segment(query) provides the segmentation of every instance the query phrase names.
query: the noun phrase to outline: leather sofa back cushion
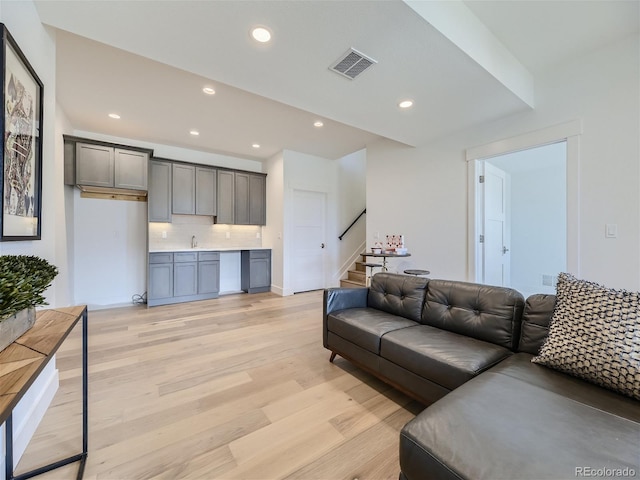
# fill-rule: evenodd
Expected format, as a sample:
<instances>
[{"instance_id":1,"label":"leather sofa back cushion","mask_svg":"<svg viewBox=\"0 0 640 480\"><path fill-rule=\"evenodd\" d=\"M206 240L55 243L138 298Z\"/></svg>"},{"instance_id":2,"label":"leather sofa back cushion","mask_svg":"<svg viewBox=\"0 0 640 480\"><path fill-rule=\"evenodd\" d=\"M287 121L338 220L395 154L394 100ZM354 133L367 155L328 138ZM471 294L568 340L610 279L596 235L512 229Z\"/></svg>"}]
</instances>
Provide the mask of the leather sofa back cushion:
<instances>
[{"instance_id":1,"label":"leather sofa back cushion","mask_svg":"<svg viewBox=\"0 0 640 480\"><path fill-rule=\"evenodd\" d=\"M429 280L425 278L387 273L377 273L372 278L368 296L368 306L385 312L400 316L419 322L421 318L421 311L425 295L426 287Z\"/></svg>"},{"instance_id":2,"label":"leather sofa back cushion","mask_svg":"<svg viewBox=\"0 0 640 480\"><path fill-rule=\"evenodd\" d=\"M535 294L526 299L522 321L522 326L520 340L518 348L519 352L525 352L533 355L537 355L541 346L547 337L550 323L556 303L556 299L555 295Z\"/></svg>"},{"instance_id":3,"label":"leather sofa back cushion","mask_svg":"<svg viewBox=\"0 0 640 480\"><path fill-rule=\"evenodd\" d=\"M421 322L425 324L499 345L512 350L516 349L520 335L521 317L524 305L524 298L520 293L512 289L478 284L444 280L429 280Z\"/></svg>"}]
</instances>

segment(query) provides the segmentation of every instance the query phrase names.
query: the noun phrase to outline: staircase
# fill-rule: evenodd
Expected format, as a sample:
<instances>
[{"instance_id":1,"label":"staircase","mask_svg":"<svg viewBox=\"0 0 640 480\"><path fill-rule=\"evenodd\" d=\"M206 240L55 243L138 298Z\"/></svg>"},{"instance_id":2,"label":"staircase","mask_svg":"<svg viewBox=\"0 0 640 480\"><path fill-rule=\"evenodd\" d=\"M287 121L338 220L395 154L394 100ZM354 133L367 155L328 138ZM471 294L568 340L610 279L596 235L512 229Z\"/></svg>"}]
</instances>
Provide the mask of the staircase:
<instances>
[{"instance_id":1,"label":"staircase","mask_svg":"<svg viewBox=\"0 0 640 480\"><path fill-rule=\"evenodd\" d=\"M372 272L367 271L366 262L366 257L362 256L361 259L355 262L355 270L348 270L348 275L346 279L340 279L340 287L353 288L360 288L368 286L368 275ZM378 272L379 270L374 269L374 273Z\"/></svg>"}]
</instances>

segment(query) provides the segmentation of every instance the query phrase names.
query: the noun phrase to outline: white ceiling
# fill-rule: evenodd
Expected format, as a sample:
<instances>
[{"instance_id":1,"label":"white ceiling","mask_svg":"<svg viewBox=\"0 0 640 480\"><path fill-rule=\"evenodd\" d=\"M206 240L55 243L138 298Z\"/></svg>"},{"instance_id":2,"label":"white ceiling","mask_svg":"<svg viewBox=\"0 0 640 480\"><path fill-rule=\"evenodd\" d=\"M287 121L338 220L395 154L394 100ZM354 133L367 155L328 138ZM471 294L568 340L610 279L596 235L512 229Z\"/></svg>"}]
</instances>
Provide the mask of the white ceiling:
<instances>
[{"instance_id":1,"label":"white ceiling","mask_svg":"<svg viewBox=\"0 0 640 480\"><path fill-rule=\"evenodd\" d=\"M532 108L521 98L467 51L433 26L438 24L401 1L185 1L71 1L35 0L42 22L57 28L57 97L75 129L263 160L285 148L333 159L358 150L380 136L414 147L446 134ZM477 1L456 2L457 6L473 13L533 76L547 68L638 31L640 1ZM330 71L328 67L351 46L379 62L352 82ZM253 25L266 25L274 32L269 45L257 45L248 34ZM399 99L414 98L416 106L404 112L397 107ZM215 96L205 96L200 89L209 84L217 90ZM106 115L115 110L122 120L111 120ZM312 125L318 118L326 125L319 130ZM197 138L188 134L191 128L201 131ZM450 7L453 1L428 3ZM257 150L250 147L254 142L262 146Z\"/></svg>"}]
</instances>

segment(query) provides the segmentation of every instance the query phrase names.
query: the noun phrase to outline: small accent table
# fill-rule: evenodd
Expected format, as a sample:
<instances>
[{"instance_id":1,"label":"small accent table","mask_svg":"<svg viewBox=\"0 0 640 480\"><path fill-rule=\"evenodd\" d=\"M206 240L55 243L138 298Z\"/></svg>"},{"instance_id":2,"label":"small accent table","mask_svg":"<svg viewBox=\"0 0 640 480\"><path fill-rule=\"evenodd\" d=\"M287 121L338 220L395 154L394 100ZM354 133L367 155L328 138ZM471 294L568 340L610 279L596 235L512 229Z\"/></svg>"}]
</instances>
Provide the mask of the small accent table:
<instances>
[{"instance_id":1,"label":"small accent table","mask_svg":"<svg viewBox=\"0 0 640 480\"><path fill-rule=\"evenodd\" d=\"M0 424L5 422L5 480L24 480L75 462L80 462L77 478L79 480L83 477L88 449L88 357L87 306L77 306L45 310L37 312L35 325L0 353L0 362L3 372L0 376ZM83 436L82 452L73 456L14 477L13 451L13 410L35 380L52 358L79 320L82 320L82 388L83 414L82 418Z\"/></svg>"},{"instance_id":2,"label":"small accent table","mask_svg":"<svg viewBox=\"0 0 640 480\"><path fill-rule=\"evenodd\" d=\"M383 259L382 267L382 271L384 272L388 271L387 264L387 258L395 258L408 257L412 255L409 253L404 254L388 253L376 253L364 252L360 255L367 257L374 257Z\"/></svg>"}]
</instances>

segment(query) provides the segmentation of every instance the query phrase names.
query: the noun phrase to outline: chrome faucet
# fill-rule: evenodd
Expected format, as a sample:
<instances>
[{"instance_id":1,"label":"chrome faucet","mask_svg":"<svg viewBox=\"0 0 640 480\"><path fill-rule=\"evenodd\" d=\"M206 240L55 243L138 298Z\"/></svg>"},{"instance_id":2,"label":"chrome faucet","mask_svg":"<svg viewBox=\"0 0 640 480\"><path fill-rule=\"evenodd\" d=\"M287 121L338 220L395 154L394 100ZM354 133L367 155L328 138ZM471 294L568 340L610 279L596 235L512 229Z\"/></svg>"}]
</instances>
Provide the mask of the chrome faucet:
<instances>
[{"instance_id":1,"label":"chrome faucet","mask_svg":"<svg viewBox=\"0 0 640 480\"><path fill-rule=\"evenodd\" d=\"M193 235L191 241L191 248L196 248L197 246L197 242L196 237L197 236Z\"/></svg>"}]
</instances>

